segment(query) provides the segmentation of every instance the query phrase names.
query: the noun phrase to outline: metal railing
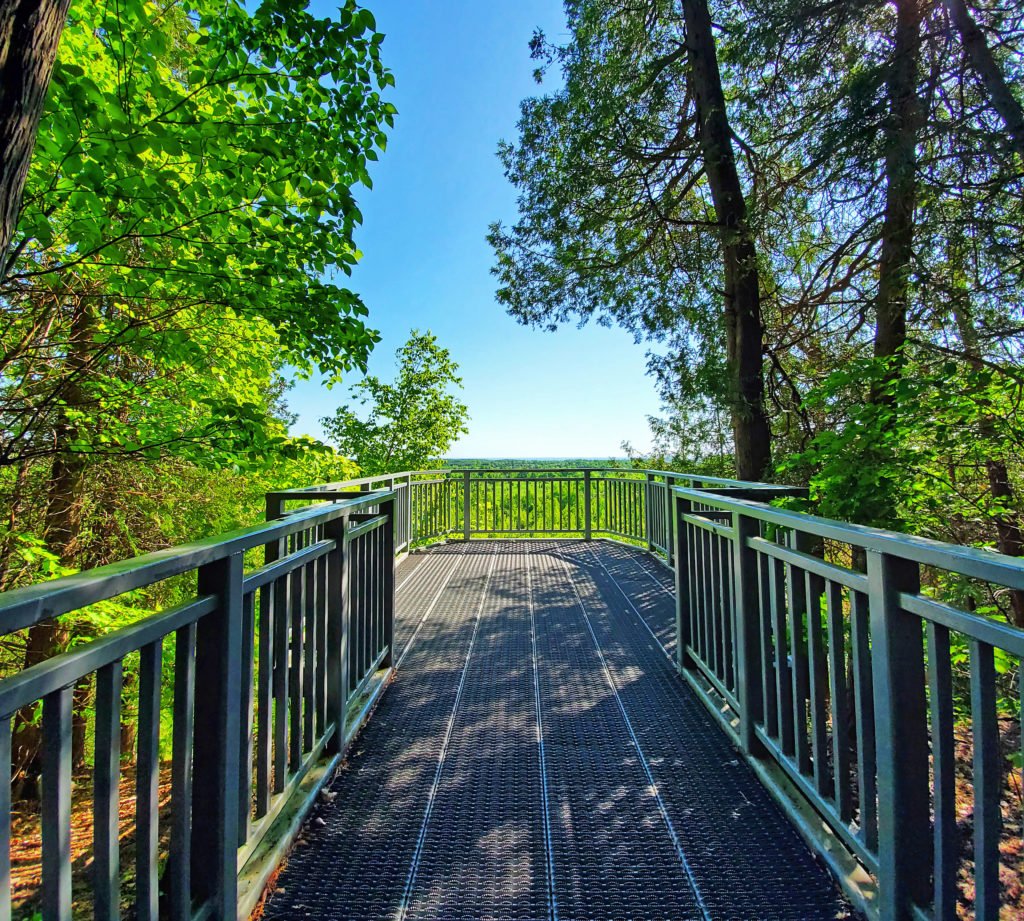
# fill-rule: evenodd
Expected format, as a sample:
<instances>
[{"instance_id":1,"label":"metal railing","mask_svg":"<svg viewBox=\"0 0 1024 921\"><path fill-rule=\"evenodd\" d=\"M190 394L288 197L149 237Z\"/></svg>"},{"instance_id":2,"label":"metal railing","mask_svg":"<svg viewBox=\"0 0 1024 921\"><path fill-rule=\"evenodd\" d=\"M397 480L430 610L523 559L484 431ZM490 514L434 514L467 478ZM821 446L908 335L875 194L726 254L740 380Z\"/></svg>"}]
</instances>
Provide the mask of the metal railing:
<instances>
[{"instance_id":1,"label":"metal railing","mask_svg":"<svg viewBox=\"0 0 1024 921\"><path fill-rule=\"evenodd\" d=\"M984 597L1024 589L1024 563L1013 557L831 521L738 498L678 487L673 492L676 522L678 667L753 763L777 765L789 784L783 805L830 857L836 850L793 805L793 793L812 806L838 842L874 877L877 903L866 905L881 919L956 919L961 878L973 889L976 921L999 918L1002 825L1020 829L1020 667L1024 649L1024 631L952 604L939 596ZM963 815L970 818L972 846L962 848ZM758 772L778 792L782 789L770 773Z\"/></svg>"},{"instance_id":2,"label":"metal railing","mask_svg":"<svg viewBox=\"0 0 1024 921\"><path fill-rule=\"evenodd\" d=\"M290 829L315 795L318 780L327 777L390 674L394 591L395 492L338 495L335 503L307 508L262 525L0 595L0 624L9 633L175 577L194 577L195 598L35 665L0 682L0 770L11 771L12 719L41 702L41 911L44 919L64 921L72 917L72 726L74 693L85 683L94 685L94 761L91 792L93 827L92 908L96 919L121 918L120 816L122 699L137 695L138 740L135 755L135 915L139 920L247 917L288 844ZM0 782L0 919L11 919L11 785ZM169 817L160 813L162 728L171 736ZM245 572L243 555L263 547L265 564ZM130 690L125 683L124 661L137 658L137 679ZM161 727L163 693L170 694L170 727ZM169 825L166 854L161 853L162 820Z\"/></svg>"},{"instance_id":3,"label":"metal railing","mask_svg":"<svg viewBox=\"0 0 1024 921\"><path fill-rule=\"evenodd\" d=\"M276 515L289 504L325 501L357 489L387 489L396 492L396 544L398 553L432 539L519 536L616 537L640 544L672 561L670 488L677 485L705 488L764 488L760 484L665 471L624 468L525 468L482 468L401 472L273 493L268 496L268 516ZM782 489L785 494L804 491Z\"/></svg>"},{"instance_id":4,"label":"metal railing","mask_svg":"<svg viewBox=\"0 0 1024 921\"><path fill-rule=\"evenodd\" d=\"M512 469L482 468L434 472L446 478L444 530L433 535L464 538L514 536L614 537L645 546L672 563L670 488L679 485L702 488L760 489L762 484L674 472L626 468L523 468ZM783 494L805 494L803 490L780 489Z\"/></svg>"},{"instance_id":5,"label":"metal railing","mask_svg":"<svg viewBox=\"0 0 1024 921\"><path fill-rule=\"evenodd\" d=\"M413 546L434 538L442 538L454 533L459 507L455 499L455 483L447 470L429 470L393 473L270 493L267 497L267 519L279 517L291 503L313 504L351 496L354 491L386 490L395 494L394 511L395 519L394 524L396 553L405 552Z\"/></svg>"}]
</instances>

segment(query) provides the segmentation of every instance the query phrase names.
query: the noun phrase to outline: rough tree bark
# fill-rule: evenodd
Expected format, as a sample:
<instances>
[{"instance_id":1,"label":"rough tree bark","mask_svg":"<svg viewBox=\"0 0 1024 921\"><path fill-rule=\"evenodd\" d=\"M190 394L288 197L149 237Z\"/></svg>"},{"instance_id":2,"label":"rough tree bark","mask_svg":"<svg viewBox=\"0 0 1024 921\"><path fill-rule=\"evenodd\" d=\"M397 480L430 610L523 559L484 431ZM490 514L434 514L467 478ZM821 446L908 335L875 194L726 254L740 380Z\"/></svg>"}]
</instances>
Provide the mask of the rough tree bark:
<instances>
[{"instance_id":1,"label":"rough tree bark","mask_svg":"<svg viewBox=\"0 0 1024 921\"><path fill-rule=\"evenodd\" d=\"M884 402L885 384L899 377L902 370L904 348L907 336L907 317L913 249L914 215L917 199L917 147L921 116L921 104L918 92L922 18L919 0L896 0L897 17L894 50L887 81L889 116L885 132L885 163L886 197L882 232L875 313L874 356L888 361L886 373L871 395L873 402Z\"/></svg>"},{"instance_id":2,"label":"rough tree bark","mask_svg":"<svg viewBox=\"0 0 1024 921\"><path fill-rule=\"evenodd\" d=\"M944 0L951 20L959 35L968 61L978 77L991 104L1003 121L1011 144L1020 156L1024 157L1024 106L1016 99L989 46L983 33L972 16L965 0Z\"/></svg>"},{"instance_id":3,"label":"rough tree bark","mask_svg":"<svg viewBox=\"0 0 1024 921\"><path fill-rule=\"evenodd\" d=\"M766 476L771 462L771 433L765 405L763 366L764 340L756 246L753 233L748 223L746 203L738 173L709 9L706 0L683 0L687 50L693 90L696 103L703 160L717 216L723 249L728 362L731 376L733 427L737 473L739 479L760 480Z\"/></svg>"},{"instance_id":4,"label":"rough tree bark","mask_svg":"<svg viewBox=\"0 0 1024 921\"><path fill-rule=\"evenodd\" d=\"M20 208L21 199L59 40L71 0L0 0L0 281L5 277L11 244Z\"/></svg>"}]
</instances>

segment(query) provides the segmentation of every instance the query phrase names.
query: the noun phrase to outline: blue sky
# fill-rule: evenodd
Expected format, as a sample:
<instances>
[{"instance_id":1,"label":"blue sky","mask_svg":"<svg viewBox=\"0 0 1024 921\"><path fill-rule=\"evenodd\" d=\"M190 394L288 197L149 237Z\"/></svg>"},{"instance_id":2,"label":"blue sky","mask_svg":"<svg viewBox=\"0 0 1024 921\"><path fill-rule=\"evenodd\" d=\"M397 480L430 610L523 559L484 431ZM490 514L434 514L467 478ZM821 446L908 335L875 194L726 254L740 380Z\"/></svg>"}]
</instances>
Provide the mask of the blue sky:
<instances>
[{"instance_id":1,"label":"blue sky","mask_svg":"<svg viewBox=\"0 0 1024 921\"><path fill-rule=\"evenodd\" d=\"M515 140L520 99L538 92L527 44L537 26L555 38L566 33L560 0L365 0L386 37L382 53L398 84L389 97L400 111L385 154L372 172L374 190L356 192L365 221L356 238L364 257L348 284L361 294L382 337L371 362L370 372L391 378L395 352L412 328L431 329L460 365L471 430L450 452L454 457L516 457L619 456L624 439L643 449L650 442L646 417L659 409L653 382L645 373L645 348L620 329L566 326L554 334L518 325L494 300L495 279L488 273L494 257L484 237L490 222L515 220L515 191L505 179L495 152L499 139ZM292 431L323 437L318 420L346 399L345 388L328 390L315 380L297 383L288 400L300 419ZM332 4L315 0L312 7L323 16L334 12Z\"/></svg>"}]
</instances>

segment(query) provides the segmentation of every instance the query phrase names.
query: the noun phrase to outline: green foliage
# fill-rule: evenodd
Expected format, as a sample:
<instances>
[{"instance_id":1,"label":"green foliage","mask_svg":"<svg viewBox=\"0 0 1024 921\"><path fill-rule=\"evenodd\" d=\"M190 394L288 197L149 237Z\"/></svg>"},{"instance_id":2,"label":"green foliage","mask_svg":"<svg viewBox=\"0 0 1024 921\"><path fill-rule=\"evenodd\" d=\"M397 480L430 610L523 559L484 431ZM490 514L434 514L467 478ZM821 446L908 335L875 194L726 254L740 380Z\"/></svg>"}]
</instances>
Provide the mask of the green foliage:
<instances>
[{"instance_id":1,"label":"green foliage","mask_svg":"<svg viewBox=\"0 0 1024 921\"><path fill-rule=\"evenodd\" d=\"M0 461L8 463L61 451L83 454L181 455L212 467L245 462L285 444L264 397L274 370L286 361L305 375L317 370L333 378L351 368L363 368L377 335L364 324L366 309L356 295L336 283L359 259L352 235L360 219L351 186L370 183L367 167L383 148L395 111L379 92L394 81L382 64L372 16L348 0L336 21L317 18L291 0L266 0L250 11L243 4L182 0L161 6L137 0L114 4L75 4L63 36L16 237L17 258L0 292L9 319L2 333L5 364L0 393L3 433Z\"/></svg>"},{"instance_id":2,"label":"green foliage","mask_svg":"<svg viewBox=\"0 0 1024 921\"><path fill-rule=\"evenodd\" d=\"M644 453L636 451L628 442L622 445L634 467L673 471L729 478L735 477L735 464L732 448L732 436L727 419L714 400L665 400L664 415L648 418L652 441L651 451Z\"/></svg>"},{"instance_id":3,"label":"green foliage","mask_svg":"<svg viewBox=\"0 0 1024 921\"><path fill-rule=\"evenodd\" d=\"M951 360L910 362L899 379L888 377L884 363L864 359L832 374L808 399L809 406L840 422L816 435L806 451L794 455L785 463L786 472L810 481L813 500L822 514L834 518L899 529L962 543L991 543L994 519L1014 514L1016 507L992 493L985 475L986 463L996 458L1010 465L1011 474L1019 474L1018 448L1024 441L1024 423L1018 410L1022 394L1021 382L988 366L972 367ZM874 387L885 399L869 403L864 395Z\"/></svg>"},{"instance_id":4,"label":"green foliage","mask_svg":"<svg viewBox=\"0 0 1024 921\"><path fill-rule=\"evenodd\" d=\"M543 471L592 469L610 467L628 467L628 463L625 459L605 458L447 458L444 465L446 469L457 470L496 470L495 476L504 476L503 471L514 472L528 478L534 476L541 478L546 475ZM540 471L535 474L531 472L523 472L523 468Z\"/></svg>"},{"instance_id":5,"label":"green foliage","mask_svg":"<svg viewBox=\"0 0 1024 921\"><path fill-rule=\"evenodd\" d=\"M295 0L119 2L73 4L62 38L29 176L9 272L0 284L0 504L6 527L0 531L0 588L6 589L195 539L260 519L267 489L351 475L352 465L321 443L288 437L281 373L287 368L336 380L344 372L363 368L377 336L366 324L367 307L341 283L360 257L353 238L361 218L352 189L370 185L369 166L383 149L396 111L381 95L394 81L380 60L381 41L371 14L346 0L333 20L316 17ZM36 653L53 654L194 595L195 585L183 576L77 613L66 622L38 624ZM24 666L28 636L9 636L0 659L0 673Z\"/></svg>"},{"instance_id":6,"label":"green foliage","mask_svg":"<svg viewBox=\"0 0 1024 921\"><path fill-rule=\"evenodd\" d=\"M714 209L703 168L685 50L680 42L682 27L680 5L661 0L632 6L616 0L571 0L565 4L570 37L558 45L537 34L531 44L539 81L549 69L557 70L562 83L555 90L522 101L517 141L501 143L498 151L508 179L520 191L518 220L510 227L493 224L488 239L494 249L498 299L520 322L550 329L566 321L616 323L641 339L668 345L650 358L663 394L670 399L725 399L728 389L726 369L726 328L723 322L721 249Z\"/></svg>"},{"instance_id":7,"label":"green foliage","mask_svg":"<svg viewBox=\"0 0 1024 921\"><path fill-rule=\"evenodd\" d=\"M321 421L342 454L353 458L365 476L396 471L424 469L436 464L459 436L467 431L468 409L450 390L461 387L461 379L457 376L458 366L432 333L413 330L408 341L396 352L397 372L394 383L387 383L375 376L368 375L351 389L357 406L369 408L365 418L351 404L340 407L333 416Z\"/></svg>"}]
</instances>

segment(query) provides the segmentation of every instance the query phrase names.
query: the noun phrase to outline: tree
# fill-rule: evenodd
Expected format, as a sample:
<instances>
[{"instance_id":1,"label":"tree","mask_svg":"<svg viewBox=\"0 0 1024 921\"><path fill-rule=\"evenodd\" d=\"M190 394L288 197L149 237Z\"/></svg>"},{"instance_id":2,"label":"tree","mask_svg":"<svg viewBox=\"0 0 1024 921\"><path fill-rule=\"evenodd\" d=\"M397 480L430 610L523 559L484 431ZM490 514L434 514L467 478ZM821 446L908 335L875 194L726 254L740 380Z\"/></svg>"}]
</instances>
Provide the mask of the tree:
<instances>
[{"instance_id":1,"label":"tree","mask_svg":"<svg viewBox=\"0 0 1024 921\"><path fill-rule=\"evenodd\" d=\"M757 249L737 164L710 13L707 0L684 0L685 42L689 64L689 82L695 101L695 130L702 150L703 168L712 197L722 249L724 284L723 294L737 478L757 481L765 478L771 459L771 434L764 401L764 336L761 305L761 282Z\"/></svg>"},{"instance_id":2,"label":"tree","mask_svg":"<svg viewBox=\"0 0 1024 921\"><path fill-rule=\"evenodd\" d=\"M889 111L885 123L884 158L885 202L878 270L878 283L874 309L875 317L874 356L885 365L882 380L886 381L899 376L906 342L913 252L913 238L918 191L917 152L923 105L918 95L922 13L920 0L897 0L895 32L892 57L888 64L886 84ZM874 403L884 399L880 388L871 395Z\"/></svg>"},{"instance_id":3,"label":"tree","mask_svg":"<svg viewBox=\"0 0 1024 921\"><path fill-rule=\"evenodd\" d=\"M262 469L269 456L301 452L274 417L273 381L285 362L307 375L319 371L329 378L363 367L377 336L364 322L367 311L358 296L336 282L359 260L353 234L361 219L352 188L369 184L368 167L383 147L396 110L380 94L394 80L379 59L381 41L371 13L346 0L335 20L318 18L291 0L264 0L250 9L233 0L176 0L163 6L137 0L75 4L64 30L12 249L13 259L0 291L6 321L0 333L0 468L42 485L40 537L47 551L67 570L92 564L87 485L114 459L181 461L214 470ZM29 631L24 664L47 658L72 639L68 626L46 621ZM34 742L19 730L16 745L30 756Z\"/></svg>"},{"instance_id":4,"label":"tree","mask_svg":"<svg viewBox=\"0 0 1024 921\"><path fill-rule=\"evenodd\" d=\"M1003 122L1012 147L1020 157L1024 157L1024 106L1015 96L979 25L975 20L965 0L946 0L946 5L952 22L959 34L966 55L974 72L983 85L992 107L997 111Z\"/></svg>"},{"instance_id":5,"label":"tree","mask_svg":"<svg viewBox=\"0 0 1024 921\"><path fill-rule=\"evenodd\" d=\"M317 370L331 378L364 365L377 335L362 321L367 311L357 296L334 281L359 258L352 236L360 217L351 189L357 183L369 184L367 166L382 148L395 111L379 94L393 79L379 61L380 36L369 13L348 1L336 21L319 19L288 0L264 0L251 14L241 4L182 0L158 8L141 0L121 0L116 4L85 4L73 10L63 37L15 241L16 259L0 292L8 321L0 335L0 465L51 464L47 540L66 565L79 565L73 551L84 468L94 458L183 456L212 467L241 464L281 443L265 397L268 379L285 361L307 374Z\"/></svg>"},{"instance_id":6,"label":"tree","mask_svg":"<svg viewBox=\"0 0 1024 921\"><path fill-rule=\"evenodd\" d=\"M4 278L26 178L58 44L71 0L0 0L0 281Z\"/></svg>"},{"instance_id":7,"label":"tree","mask_svg":"<svg viewBox=\"0 0 1024 921\"><path fill-rule=\"evenodd\" d=\"M775 265L767 337L774 373L768 381L779 460L802 450L820 433L826 440L855 419L866 422L859 404L871 402L882 426L903 428L900 413L917 414L900 400L917 385L902 388L895 382L908 371L929 377L936 362L955 355L967 366L972 360L951 310L965 281L985 361L1007 369L1019 354L1021 261L1011 241L1019 234L1022 184L1019 164L1006 156L1005 132L964 54L944 4L925 0L862 0L825 6L800 0L751 0L731 6L725 53L732 64L729 86L736 121L770 179L771 196L761 196L760 225L771 228L776 241L763 249ZM845 444L846 456L835 456L834 471L864 482L847 497L859 495L874 512L865 519L848 503L843 513L879 525L902 526L894 507L907 507L904 495L893 495L889 513L875 501L886 488L899 493L917 481L901 473L900 482L871 477L896 459L877 456L865 438ZM986 2L984 22L1010 78L1020 73L1021 17L1006 4ZM800 441L781 436L793 419ZM848 453L854 443L866 451L855 460ZM785 382L780 401L772 378ZM806 399L824 386L823 399Z\"/></svg>"},{"instance_id":8,"label":"tree","mask_svg":"<svg viewBox=\"0 0 1024 921\"><path fill-rule=\"evenodd\" d=\"M413 330L408 341L396 352L397 374L392 384L371 375L365 377L351 389L357 405L369 408L365 415L351 405L342 405L332 417L324 418L321 422L341 453L354 459L364 476L428 468L447 452L458 436L467 432L468 409L450 390L461 387L461 379L457 376L458 366L432 333Z\"/></svg>"},{"instance_id":9,"label":"tree","mask_svg":"<svg viewBox=\"0 0 1024 921\"><path fill-rule=\"evenodd\" d=\"M762 289L768 287L758 249L755 215L749 215L745 192L751 177L735 156L736 132L731 124L709 8L705 0L677 4L672 0L568 0L566 7L571 39L560 47L535 37L534 57L560 66L565 88L523 102L518 144L499 148L508 178L520 189L519 218L511 229L493 225L489 238L495 250L499 300L522 322L551 327L572 318L618 322L638 337L670 342L672 371L664 375L666 400L678 403L709 396L731 413L737 476L760 480L770 460L770 431L764 402Z\"/></svg>"}]
</instances>

